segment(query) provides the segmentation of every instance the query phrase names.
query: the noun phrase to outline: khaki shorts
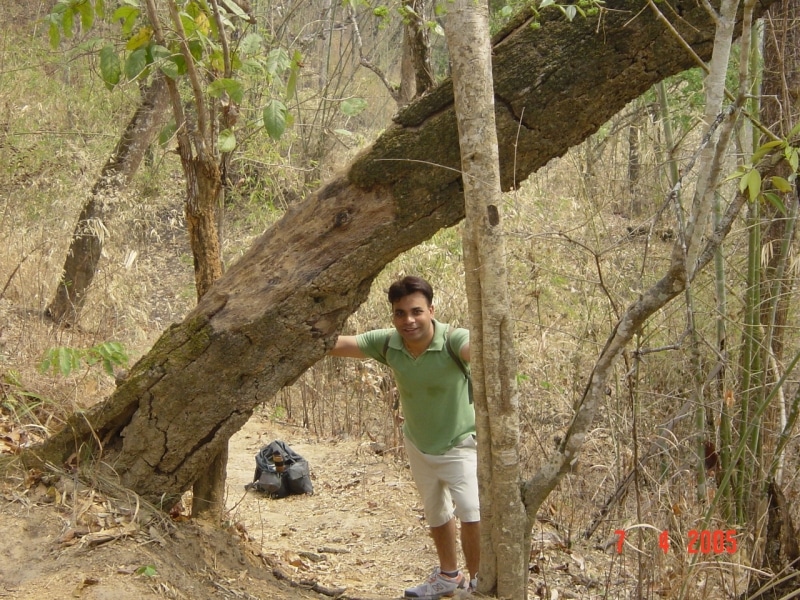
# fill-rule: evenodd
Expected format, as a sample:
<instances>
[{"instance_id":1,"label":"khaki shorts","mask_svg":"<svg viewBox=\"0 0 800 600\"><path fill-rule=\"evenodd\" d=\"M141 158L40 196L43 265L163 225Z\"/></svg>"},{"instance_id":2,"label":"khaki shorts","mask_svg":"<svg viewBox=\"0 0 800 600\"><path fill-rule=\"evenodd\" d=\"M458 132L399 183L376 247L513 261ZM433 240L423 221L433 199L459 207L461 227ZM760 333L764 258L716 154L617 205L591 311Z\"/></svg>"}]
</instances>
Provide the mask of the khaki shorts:
<instances>
[{"instance_id":1,"label":"khaki shorts","mask_svg":"<svg viewBox=\"0 0 800 600\"><path fill-rule=\"evenodd\" d=\"M413 478L421 496L426 517L430 527L437 527L445 524L455 515L463 522L480 522L480 513L477 476L477 444L474 436L470 436L443 455L431 455L420 452L407 438L405 444Z\"/></svg>"}]
</instances>

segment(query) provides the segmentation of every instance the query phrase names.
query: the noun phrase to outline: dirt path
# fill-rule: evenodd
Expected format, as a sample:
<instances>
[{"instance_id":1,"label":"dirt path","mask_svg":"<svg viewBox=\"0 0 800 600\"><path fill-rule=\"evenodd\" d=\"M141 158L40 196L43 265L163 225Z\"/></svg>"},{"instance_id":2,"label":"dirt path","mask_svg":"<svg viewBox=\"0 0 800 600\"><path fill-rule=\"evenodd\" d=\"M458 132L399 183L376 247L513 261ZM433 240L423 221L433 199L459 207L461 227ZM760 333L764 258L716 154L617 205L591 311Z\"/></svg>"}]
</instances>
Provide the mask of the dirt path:
<instances>
[{"instance_id":1,"label":"dirt path","mask_svg":"<svg viewBox=\"0 0 800 600\"><path fill-rule=\"evenodd\" d=\"M251 540L260 545L264 554L274 557L286 571L298 579L313 580L328 588L345 588L350 596L399 597L404 589L424 578L435 564L435 553L426 528L414 486L404 462L376 454L368 442L334 441L315 442L304 429L277 424L255 417L231 439L229 450L227 506L233 521L244 525ZM282 439L310 463L315 493L310 496L292 496L276 501L255 492L244 492L244 485L252 480L255 467L255 455L261 447L276 439Z\"/></svg>"},{"instance_id":2,"label":"dirt path","mask_svg":"<svg viewBox=\"0 0 800 600\"><path fill-rule=\"evenodd\" d=\"M231 528L180 519L176 523L159 510L142 505L133 495L123 493L112 499L69 478L40 474L38 480L13 469L0 484L0 599L31 600L123 600L163 598L197 600L240 598L247 600L318 600L340 593L351 599L389 600L401 597L403 589L422 581L437 561L406 461L375 453L370 441L315 439L306 430L255 417L230 440L226 506ZM607 596L609 556L585 547L567 549L557 534L538 524L534 536L529 597L599 599ZM315 494L274 500L243 488L253 478L256 452L274 439L281 439L309 461ZM616 575L611 588L630 585L630 574Z\"/></svg>"}]
</instances>

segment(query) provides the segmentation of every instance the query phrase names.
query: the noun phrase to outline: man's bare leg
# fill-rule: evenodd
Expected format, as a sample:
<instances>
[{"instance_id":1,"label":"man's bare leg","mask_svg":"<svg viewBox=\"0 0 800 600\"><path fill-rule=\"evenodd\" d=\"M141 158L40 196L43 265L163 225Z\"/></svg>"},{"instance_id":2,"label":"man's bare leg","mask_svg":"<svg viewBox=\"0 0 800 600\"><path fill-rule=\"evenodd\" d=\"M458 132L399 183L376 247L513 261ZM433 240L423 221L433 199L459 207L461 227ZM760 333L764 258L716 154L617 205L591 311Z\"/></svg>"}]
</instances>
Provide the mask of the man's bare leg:
<instances>
[{"instance_id":1,"label":"man's bare leg","mask_svg":"<svg viewBox=\"0 0 800 600\"><path fill-rule=\"evenodd\" d=\"M480 561L480 521L474 522L461 522L461 541L462 547L470 580L477 577Z\"/></svg>"},{"instance_id":2,"label":"man's bare leg","mask_svg":"<svg viewBox=\"0 0 800 600\"><path fill-rule=\"evenodd\" d=\"M439 560L439 566L442 571L451 572L458 570L457 541L455 518L451 518L448 522L443 525L430 528L430 533L436 549Z\"/></svg>"}]
</instances>

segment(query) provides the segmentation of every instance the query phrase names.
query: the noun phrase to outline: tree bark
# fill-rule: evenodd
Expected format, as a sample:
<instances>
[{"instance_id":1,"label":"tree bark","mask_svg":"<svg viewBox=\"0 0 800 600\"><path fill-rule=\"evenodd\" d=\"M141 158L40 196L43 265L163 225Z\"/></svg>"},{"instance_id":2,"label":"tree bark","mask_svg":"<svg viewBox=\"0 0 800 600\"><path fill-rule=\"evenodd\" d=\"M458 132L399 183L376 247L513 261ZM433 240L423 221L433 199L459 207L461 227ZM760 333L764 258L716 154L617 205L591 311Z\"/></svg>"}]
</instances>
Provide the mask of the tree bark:
<instances>
[{"instance_id":1,"label":"tree bark","mask_svg":"<svg viewBox=\"0 0 800 600\"><path fill-rule=\"evenodd\" d=\"M62 430L24 456L29 463L47 461L59 465L73 455L98 467L109 465L118 481L152 502L172 506L258 406L324 356L347 317L366 299L372 280L395 256L464 218L459 153L451 84L447 81L401 111L394 124L343 173L294 206L252 246L250 250L215 283L184 321L169 328L108 400L72 418ZM642 11L638 0L610 0L600 25L596 19L567 22L558 11L542 11L540 29L531 28L531 12L522 13L494 39L493 68L501 183L506 190L595 131L619 110L663 78L694 66L694 59L652 11ZM706 11L692 0L678 0L671 5L680 16L673 24L699 56L709 58L715 30Z\"/></svg>"},{"instance_id":2,"label":"tree bark","mask_svg":"<svg viewBox=\"0 0 800 600\"><path fill-rule=\"evenodd\" d=\"M415 96L422 95L435 86L435 80L431 58L430 47L427 25L425 21L429 12L427 0L405 0L404 5L413 13L407 16L408 22L404 28L404 45L408 47L414 73Z\"/></svg>"},{"instance_id":3,"label":"tree bark","mask_svg":"<svg viewBox=\"0 0 800 600\"><path fill-rule=\"evenodd\" d=\"M45 313L57 323L75 324L85 300L86 294L97 270L106 231L104 223L107 211L107 201L119 190L123 189L134 175L157 131L164 125L166 112L169 105L169 98L163 76L157 75L144 93L141 103L126 127L114 151L102 170L99 178L92 188L89 201L85 204L79 217L65 262L63 272L54 296Z\"/></svg>"},{"instance_id":4,"label":"tree bark","mask_svg":"<svg viewBox=\"0 0 800 600\"><path fill-rule=\"evenodd\" d=\"M449 5L445 23L445 32L451 63L465 204L464 255L471 331L478 333L470 342L471 369L475 383L476 422L479 439L479 483L481 495L481 552L479 592L496 593L499 598L523 600L527 597L530 523L522 500L519 455L519 398L515 380L517 360L513 344L513 320L510 309L504 241L500 210L502 200L492 83L488 4L457 0Z\"/></svg>"},{"instance_id":5,"label":"tree bark","mask_svg":"<svg viewBox=\"0 0 800 600\"><path fill-rule=\"evenodd\" d=\"M176 31L187 67L187 76L194 94L190 112L185 111L177 83L170 78L167 83L175 121L178 125L176 136L179 154L185 178L186 192L185 211L194 267L195 283L198 300L204 296L223 272L220 231L223 186L221 166L225 162L219 155L216 143L218 133L217 110L206 102L200 76L194 64L177 6L174 1L170 0L167 4L171 25ZM194 480L192 511L192 517L209 516L214 520L220 520L224 507L224 488L227 457L227 442L220 446L218 452L208 460L208 468L201 471ZM163 46L167 45L154 0L147 0L148 18L154 29L155 38ZM217 18L219 35L224 49L225 77L231 77L224 26ZM212 1L215 12L217 5Z\"/></svg>"}]
</instances>

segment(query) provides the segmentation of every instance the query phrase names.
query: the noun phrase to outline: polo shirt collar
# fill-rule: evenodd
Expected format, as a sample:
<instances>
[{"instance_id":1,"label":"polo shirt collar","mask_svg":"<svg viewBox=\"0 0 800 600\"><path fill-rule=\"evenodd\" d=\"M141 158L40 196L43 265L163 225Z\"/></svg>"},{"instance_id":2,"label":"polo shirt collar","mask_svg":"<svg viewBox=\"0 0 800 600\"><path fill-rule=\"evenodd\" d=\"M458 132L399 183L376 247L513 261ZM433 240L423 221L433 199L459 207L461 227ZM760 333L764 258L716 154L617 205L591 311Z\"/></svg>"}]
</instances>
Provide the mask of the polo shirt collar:
<instances>
[{"instance_id":1,"label":"polo shirt collar","mask_svg":"<svg viewBox=\"0 0 800 600\"><path fill-rule=\"evenodd\" d=\"M432 320L434 327L434 336L429 346L426 351L440 351L444 349L446 325L439 322L435 319ZM389 347L396 350L406 351L402 338L395 328L389 342Z\"/></svg>"}]
</instances>

